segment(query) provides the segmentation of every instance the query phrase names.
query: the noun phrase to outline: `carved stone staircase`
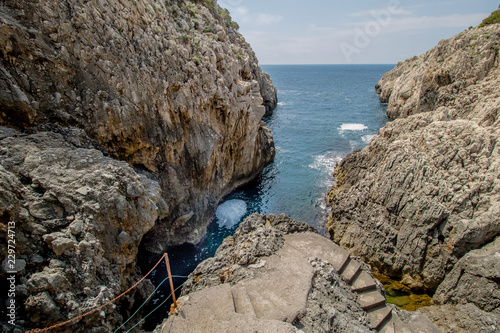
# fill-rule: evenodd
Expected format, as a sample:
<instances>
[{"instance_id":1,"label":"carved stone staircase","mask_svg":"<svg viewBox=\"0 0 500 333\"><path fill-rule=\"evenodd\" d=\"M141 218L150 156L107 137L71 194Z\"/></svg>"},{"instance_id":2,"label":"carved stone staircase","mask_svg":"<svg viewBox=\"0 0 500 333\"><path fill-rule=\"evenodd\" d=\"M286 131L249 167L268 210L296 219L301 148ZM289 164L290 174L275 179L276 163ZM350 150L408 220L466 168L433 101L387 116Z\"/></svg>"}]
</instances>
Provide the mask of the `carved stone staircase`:
<instances>
[{"instance_id":1,"label":"carved stone staircase","mask_svg":"<svg viewBox=\"0 0 500 333\"><path fill-rule=\"evenodd\" d=\"M263 258L266 262L264 272L254 279L246 279L234 285L224 284L193 293L186 298L178 315L164 323L158 332L164 333L171 332L296 332L291 324L298 315L305 310L313 276L313 269L306 258L316 257L329 262L339 273L345 281L357 295L360 307L366 311L372 329L384 333L400 332L409 333L426 332L430 333L441 332L425 317L418 314L413 324L403 322L391 306L387 305L384 297L377 288L374 278L362 268L362 264L350 256L349 252L341 248L328 239L314 233L286 234L284 246L274 255Z\"/></svg>"}]
</instances>

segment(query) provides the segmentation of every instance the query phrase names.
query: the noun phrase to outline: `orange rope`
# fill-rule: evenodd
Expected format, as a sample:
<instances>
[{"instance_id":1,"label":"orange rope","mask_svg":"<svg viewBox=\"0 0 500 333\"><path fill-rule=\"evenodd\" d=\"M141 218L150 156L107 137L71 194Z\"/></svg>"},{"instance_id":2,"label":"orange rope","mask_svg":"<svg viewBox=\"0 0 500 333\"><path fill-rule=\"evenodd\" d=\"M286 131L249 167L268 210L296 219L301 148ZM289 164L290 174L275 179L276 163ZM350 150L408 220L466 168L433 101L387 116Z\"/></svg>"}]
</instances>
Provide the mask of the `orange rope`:
<instances>
[{"instance_id":1,"label":"orange rope","mask_svg":"<svg viewBox=\"0 0 500 333\"><path fill-rule=\"evenodd\" d=\"M175 294L175 290L173 284L172 277L170 269L169 261L168 256L167 254L164 254L165 261L169 278L169 280L171 291L173 303L171 307L171 313L174 313L175 309L177 306L177 304Z\"/></svg>"},{"instance_id":2,"label":"orange rope","mask_svg":"<svg viewBox=\"0 0 500 333\"><path fill-rule=\"evenodd\" d=\"M165 256L166 258L166 253L165 253L150 271L135 284L127 290L121 294L110 301L86 313L64 322L42 329L35 329L27 331L25 332L28 333L35 333L46 332L55 328L63 326L71 322L78 320L95 312L114 302L129 292L144 280L158 265L163 259Z\"/></svg>"}]
</instances>

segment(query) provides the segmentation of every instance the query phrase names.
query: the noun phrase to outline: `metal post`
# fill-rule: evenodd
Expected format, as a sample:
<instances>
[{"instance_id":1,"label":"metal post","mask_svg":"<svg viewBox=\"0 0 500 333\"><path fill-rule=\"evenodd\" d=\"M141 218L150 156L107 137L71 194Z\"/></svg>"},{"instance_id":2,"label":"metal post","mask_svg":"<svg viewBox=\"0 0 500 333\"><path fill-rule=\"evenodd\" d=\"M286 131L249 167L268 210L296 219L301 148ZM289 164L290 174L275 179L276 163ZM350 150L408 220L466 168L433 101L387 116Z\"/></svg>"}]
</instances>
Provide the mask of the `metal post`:
<instances>
[{"instance_id":1,"label":"metal post","mask_svg":"<svg viewBox=\"0 0 500 333\"><path fill-rule=\"evenodd\" d=\"M164 254L165 260L165 261L169 278L170 286L172 295L173 305L171 308L171 312L172 314L177 306L177 304L175 295L175 291L172 278L169 262L167 253Z\"/></svg>"}]
</instances>

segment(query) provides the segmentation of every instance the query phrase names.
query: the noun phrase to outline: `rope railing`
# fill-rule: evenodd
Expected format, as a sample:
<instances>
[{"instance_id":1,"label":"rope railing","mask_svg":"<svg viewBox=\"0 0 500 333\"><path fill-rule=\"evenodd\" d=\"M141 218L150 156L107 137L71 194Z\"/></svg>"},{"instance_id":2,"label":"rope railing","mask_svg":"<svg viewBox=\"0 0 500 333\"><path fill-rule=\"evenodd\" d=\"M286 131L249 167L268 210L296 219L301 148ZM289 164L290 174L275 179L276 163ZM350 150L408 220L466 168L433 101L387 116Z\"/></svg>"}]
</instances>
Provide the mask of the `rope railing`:
<instances>
[{"instance_id":1,"label":"rope railing","mask_svg":"<svg viewBox=\"0 0 500 333\"><path fill-rule=\"evenodd\" d=\"M137 323L124 333L129 333L130 331L136 327L143 321L153 313L166 303L172 295L174 295L176 291L180 289L185 283L186 282L184 282L175 289L167 298L154 309L151 311L146 315Z\"/></svg>"},{"instance_id":2,"label":"rope railing","mask_svg":"<svg viewBox=\"0 0 500 333\"><path fill-rule=\"evenodd\" d=\"M167 266L168 277L170 281L170 284L174 302L172 306L174 310L177 305L175 298L175 291L173 287L172 278L169 265L167 252L162 255L162 256L149 272L131 287L121 294L104 304L96 308L76 317L71 319L64 322L59 323L46 328L41 329L37 328L25 332L28 333L38 333L47 332L56 328L66 325L70 323L81 319L100 310L105 307L113 303L128 293L138 285L148 276L153 272L160 263L164 258ZM153 293L167 280L165 278L160 284ZM139 309L146 303L153 294L151 294L144 303ZM121 326L117 330L127 323L126 322ZM132 317L139 311L137 310Z\"/></svg>"}]
</instances>

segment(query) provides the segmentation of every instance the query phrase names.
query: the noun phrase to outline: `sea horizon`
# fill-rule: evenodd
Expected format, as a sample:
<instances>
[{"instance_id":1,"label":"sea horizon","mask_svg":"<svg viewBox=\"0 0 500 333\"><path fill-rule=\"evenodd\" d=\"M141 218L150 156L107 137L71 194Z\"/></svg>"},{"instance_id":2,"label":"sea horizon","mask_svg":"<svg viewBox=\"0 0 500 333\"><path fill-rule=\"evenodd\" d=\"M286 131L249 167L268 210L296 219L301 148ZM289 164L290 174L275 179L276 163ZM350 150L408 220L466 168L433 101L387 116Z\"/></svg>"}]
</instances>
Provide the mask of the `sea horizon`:
<instances>
[{"instance_id":1,"label":"sea horizon","mask_svg":"<svg viewBox=\"0 0 500 333\"><path fill-rule=\"evenodd\" d=\"M369 66L392 65L397 65L397 63L372 63L360 64L362 63L356 64L330 64L324 63L326 64L258 64L261 66Z\"/></svg>"}]
</instances>

